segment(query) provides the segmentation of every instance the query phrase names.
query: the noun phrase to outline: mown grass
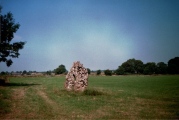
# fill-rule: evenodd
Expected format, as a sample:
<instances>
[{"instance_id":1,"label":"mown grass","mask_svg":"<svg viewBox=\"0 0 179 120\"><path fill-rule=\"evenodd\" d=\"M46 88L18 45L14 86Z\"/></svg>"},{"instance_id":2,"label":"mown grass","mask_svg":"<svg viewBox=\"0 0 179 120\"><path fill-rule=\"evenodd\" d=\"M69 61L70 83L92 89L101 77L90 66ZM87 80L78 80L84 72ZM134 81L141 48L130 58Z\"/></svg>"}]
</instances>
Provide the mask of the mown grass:
<instances>
[{"instance_id":1,"label":"mown grass","mask_svg":"<svg viewBox=\"0 0 179 120\"><path fill-rule=\"evenodd\" d=\"M88 83L89 83L87 90L81 93L79 92L69 92L64 89L64 83L65 77L51 77L29 78L11 78L10 81L9 86L1 87L0 95L1 101L5 102L6 106L0 105L0 109L1 108L5 109L0 111L0 118L6 118L10 119L14 118L29 119L179 119L179 76L177 75L170 76L169 74L164 76L91 76ZM7 103L5 95L9 99ZM5 110L7 114L3 116ZM17 109L14 109L13 106L16 106ZM4 91L5 93L1 92Z\"/></svg>"}]
</instances>

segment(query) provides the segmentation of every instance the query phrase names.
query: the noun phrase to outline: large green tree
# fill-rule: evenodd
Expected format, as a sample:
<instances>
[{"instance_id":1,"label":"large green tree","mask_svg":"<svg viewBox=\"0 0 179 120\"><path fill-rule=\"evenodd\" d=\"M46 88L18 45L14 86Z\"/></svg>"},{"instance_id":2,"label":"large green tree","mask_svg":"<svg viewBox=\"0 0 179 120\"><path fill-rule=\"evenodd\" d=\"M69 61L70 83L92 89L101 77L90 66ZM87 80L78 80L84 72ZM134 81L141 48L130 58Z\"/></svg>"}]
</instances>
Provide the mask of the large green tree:
<instances>
[{"instance_id":1,"label":"large green tree","mask_svg":"<svg viewBox=\"0 0 179 120\"><path fill-rule=\"evenodd\" d=\"M125 69L121 66L119 66L118 69L116 69L115 73L118 75L124 75L125 73Z\"/></svg>"},{"instance_id":2,"label":"large green tree","mask_svg":"<svg viewBox=\"0 0 179 120\"><path fill-rule=\"evenodd\" d=\"M62 65L58 65L60 66L54 70L55 74L62 74L68 71L66 70L65 66L66 65L60 64Z\"/></svg>"},{"instance_id":3,"label":"large green tree","mask_svg":"<svg viewBox=\"0 0 179 120\"><path fill-rule=\"evenodd\" d=\"M112 75L112 71L108 69L104 71L104 72L106 76L111 76Z\"/></svg>"},{"instance_id":4,"label":"large green tree","mask_svg":"<svg viewBox=\"0 0 179 120\"><path fill-rule=\"evenodd\" d=\"M161 62L157 63L157 64L156 68L157 66L156 70L156 74L167 74L167 64L164 63L164 62Z\"/></svg>"},{"instance_id":5,"label":"large green tree","mask_svg":"<svg viewBox=\"0 0 179 120\"><path fill-rule=\"evenodd\" d=\"M20 54L19 55L19 50L24 48L25 42L14 42L12 41L14 37L14 33L16 33L20 26L20 24L19 23L15 23L15 21L13 17L13 14L10 12L6 13L8 14L2 15L1 12L1 8L2 8L0 5L0 62L6 62L6 64L8 67L14 62L10 59L13 58L18 58Z\"/></svg>"},{"instance_id":6,"label":"large green tree","mask_svg":"<svg viewBox=\"0 0 179 120\"><path fill-rule=\"evenodd\" d=\"M168 62L168 72L171 74L179 74L179 57L177 57L170 59Z\"/></svg>"},{"instance_id":7,"label":"large green tree","mask_svg":"<svg viewBox=\"0 0 179 120\"><path fill-rule=\"evenodd\" d=\"M143 62L140 60L130 59L125 62L123 63L122 64L118 69L120 69L117 71L124 71L126 73L132 73L130 74L138 73L142 73L143 71Z\"/></svg>"},{"instance_id":8,"label":"large green tree","mask_svg":"<svg viewBox=\"0 0 179 120\"><path fill-rule=\"evenodd\" d=\"M143 69L144 65L142 61L140 60L135 60L135 68L134 66L135 72L139 74L139 73L143 73Z\"/></svg>"},{"instance_id":9,"label":"large green tree","mask_svg":"<svg viewBox=\"0 0 179 120\"><path fill-rule=\"evenodd\" d=\"M156 62L149 62L145 64L144 67L144 72L143 73L147 75L155 74L156 72L157 67L155 63Z\"/></svg>"}]
</instances>

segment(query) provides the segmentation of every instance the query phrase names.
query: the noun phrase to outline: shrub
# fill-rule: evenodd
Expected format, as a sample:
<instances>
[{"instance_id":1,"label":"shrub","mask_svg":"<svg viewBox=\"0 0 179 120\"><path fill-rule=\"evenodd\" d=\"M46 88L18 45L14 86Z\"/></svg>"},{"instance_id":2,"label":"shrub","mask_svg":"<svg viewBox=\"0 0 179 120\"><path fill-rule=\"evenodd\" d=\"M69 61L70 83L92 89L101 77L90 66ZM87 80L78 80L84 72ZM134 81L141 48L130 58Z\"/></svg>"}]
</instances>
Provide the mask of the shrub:
<instances>
[{"instance_id":1,"label":"shrub","mask_svg":"<svg viewBox=\"0 0 179 120\"><path fill-rule=\"evenodd\" d=\"M97 70L97 73L95 74L100 75L101 74L101 70Z\"/></svg>"},{"instance_id":2,"label":"shrub","mask_svg":"<svg viewBox=\"0 0 179 120\"><path fill-rule=\"evenodd\" d=\"M108 69L104 71L105 75L110 76L112 75L112 71Z\"/></svg>"},{"instance_id":3,"label":"shrub","mask_svg":"<svg viewBox=\"0 0 179 120\"><path fill-rule=\"evenodd\" d=\"M87 67L88 74L91 74L91 70L88 68Z\"/></svg>"}]
</instances>

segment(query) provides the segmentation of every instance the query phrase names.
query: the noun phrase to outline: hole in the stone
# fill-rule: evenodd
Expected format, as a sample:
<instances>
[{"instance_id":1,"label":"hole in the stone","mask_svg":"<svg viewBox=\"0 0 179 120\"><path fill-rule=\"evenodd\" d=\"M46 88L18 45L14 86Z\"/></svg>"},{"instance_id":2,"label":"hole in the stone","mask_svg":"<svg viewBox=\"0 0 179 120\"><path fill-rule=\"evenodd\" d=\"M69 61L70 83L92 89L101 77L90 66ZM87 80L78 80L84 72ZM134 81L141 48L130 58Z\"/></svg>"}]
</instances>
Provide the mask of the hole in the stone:
<instances>
[{"instance_id":1,"label":"hole in the stone","mask_svg":"<svg viewBox=\"0 0 179 120\"><path fill-rule=\"evenodd\" d=\"M75 82L76 80L76 78L74 74L73 75Z\"/></svg>"}]
</instances>

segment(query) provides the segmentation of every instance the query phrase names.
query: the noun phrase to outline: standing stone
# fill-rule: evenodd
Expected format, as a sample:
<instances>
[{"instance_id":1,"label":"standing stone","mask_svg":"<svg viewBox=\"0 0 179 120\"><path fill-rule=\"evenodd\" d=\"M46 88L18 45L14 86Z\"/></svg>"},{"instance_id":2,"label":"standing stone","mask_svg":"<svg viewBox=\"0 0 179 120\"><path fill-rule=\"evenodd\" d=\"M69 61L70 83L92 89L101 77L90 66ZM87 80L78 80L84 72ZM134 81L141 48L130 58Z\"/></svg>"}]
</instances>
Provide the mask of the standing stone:
<instances>
[{"instance_id":1,"label":"standing stone","mask_svg":"<svg viewBox=\"0 0 179 120\"><path fill-rule=\"evenodd\" d=\"M82 66L84 65L79 63L81 62L78 61L76 62L74 62L72 67L66 76L65 87L66 90L71 91L71 90L78 91L84 91L86 88L88 84L88 73L87 69Z\"/></svg>"}]
</instances>

